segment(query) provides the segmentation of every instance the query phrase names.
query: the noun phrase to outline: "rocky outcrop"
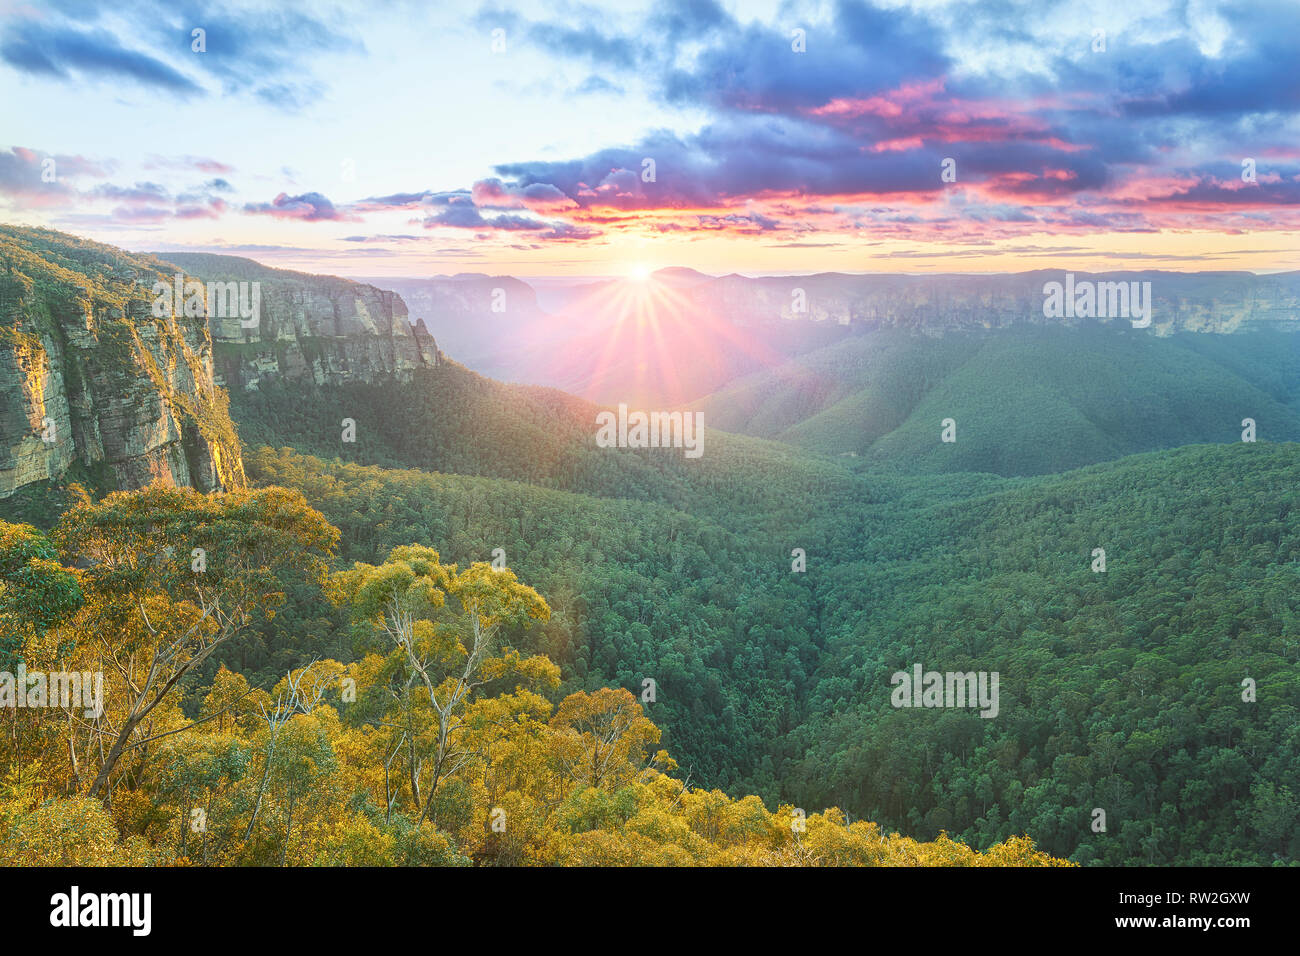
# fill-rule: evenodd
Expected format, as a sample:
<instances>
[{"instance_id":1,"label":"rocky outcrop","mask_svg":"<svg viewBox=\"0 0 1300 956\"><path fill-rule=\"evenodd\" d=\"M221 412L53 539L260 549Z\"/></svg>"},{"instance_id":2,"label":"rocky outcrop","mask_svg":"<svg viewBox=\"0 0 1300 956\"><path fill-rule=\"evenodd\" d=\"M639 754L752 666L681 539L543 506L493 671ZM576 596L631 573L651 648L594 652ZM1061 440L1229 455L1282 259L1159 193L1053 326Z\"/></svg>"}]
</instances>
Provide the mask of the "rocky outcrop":
<instances>
[{"instance_id":1,"label":"rocky outcrop","mask_svg":"<svg viewBox=\"0 0 1300 956\"><path fill-rule=\"evenodd\" d=\"M74 443L56 440L60 434L71 436L71 413L60 369L50 362L44 342L37 336L25 337L6 329L4 340L0 340L0 497L6 497L20 486L64 474L76 457Z\"/></svg>"},{"instance_id":2,"label":"rocky outcrop","mask_svg":"<svg viewBox=\"0 0 1300 956\"><path fill-rule=\"evenodd\" d=\"M205 282L258 282L260 289L260 313L246 328L239 315L215 316L209 319L218 383L231 388L256 389L261 381L274 377L325 384L386 380L409 381L416 369L435 366L442 360L435 341L421 321L411 324L403 298L394 292L332 276L318 276L270 268L240 257L199 254L159 254L186 273Z\"/></svg>"},{"instance_id":3,"label":"rocky outcrop","mask_svg":"<svg viewBox=\"0 0 1300 956\"><path fill-rule=\"evenodd\" d=\"M270 269L248 259L200 254L138 255L50 230L0 226L0 499L38 481L59 481L76 465L78 477L102 491L137 488L157 480L207 491L244 484L238 438L228 413L226 387L252 390L270 377L326 384L388 380L409 381L415 370L439 365L441 354L423 322L411 323L401 295L350 280ZM249 321L239 314L238 303L213 292L213 283L256 286L256 315ZM178 293L160 307L156 283Z\"/></svg>"},{"instance_id":4,"label":"rocky outcrop","mask_svg":"<svg viewBox=\"0 0 1300 956\"><path fill-rule=\"evenodd\" d=\"M209 490L241 486L245 482L236 433L226 410L226 395L214 382L212 343L203 317L154 316L154 282L170 280L170 268L154 259L48 230L0 226L0 499L33 482L61 479L76 463L100 490L137 488L154 481Z\"/></svg>"}]
</instances>

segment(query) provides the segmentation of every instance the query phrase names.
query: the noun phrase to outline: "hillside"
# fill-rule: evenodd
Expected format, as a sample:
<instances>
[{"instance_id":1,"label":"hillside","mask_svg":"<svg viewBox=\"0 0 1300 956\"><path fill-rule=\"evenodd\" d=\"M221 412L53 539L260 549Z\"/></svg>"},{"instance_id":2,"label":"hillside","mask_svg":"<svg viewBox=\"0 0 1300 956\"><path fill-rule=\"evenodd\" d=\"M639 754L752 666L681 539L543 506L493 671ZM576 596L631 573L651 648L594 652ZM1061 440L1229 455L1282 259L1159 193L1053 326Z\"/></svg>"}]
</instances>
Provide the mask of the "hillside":
<instances>
[{"instance_id":1,"label":"hillside","mask_svg":"<svg viewBox=\"0 0 1300 956\"><path fill-rule=\"evenodd\" d=\"M1151 453L1059 476L965 485L947 479L862 477L858 495L810 502L804 519L779 530L734 530L662 506L546 491L524 484L326 463L289 452L259 451L249 459L255 480L297 488L344 531L345 555L364 561L405 539L426 541L460 561L486 560L500 547L510 566L553 598L554 616L526 645L558 661L566 690L657 680L656 721L679 762L703 785L811 806L832 805L927 839L944 830L979 848L1024 831L1051 852L1083 863L1260 863L1297 858L1294 831L1276 821L1297 819L1300 757L1291 731L1300 684L1292 635L1300 616L1300 532L1295 445L1236 444ZM898 711L890 707L888 674L916 662L939 669L1000 671L1003 697L997 721L971 713ZM1106 807L1116 836L1103 840L1088 829L1089 812ZM791 574L791 545L807 548L808 571ZM1258 705L1241 703L1242 678L1258 682ZM1090 570L1095 546L1108 551L1105 574ZM1204 767L1221 767L1206 788Z\"/></svg>"},{"instance_id":2,"label":"hillside","mask_svg":"<svg viewBox=\"0 0 1300 956\"><path fill-rule=\"evenodd\" d=\"M594 444L598 406L553 389L499 384L446 359L438 367L417 372L412 382L309 387L299 383L269 384L256 391L232 394L232 406L247 444L289 445L310 454L352 462L522 481L544 487L605 497L651 501L715 517L730 524L754 522L775 527L806 511L808 496L833 498L853 494L848 469L834 461L810 457L779 443L728 434L705 426L702 457L688 460L679 448L602 450ZM345 416L355 422L355 440L346 443L340 423Z\"/></svg>"},{"instance_id":3,"label":"hillside","mask_svg":"<svg viewBox=\"0 0 1300 956\"><path fill-rule=\"evenodd\" d=\"M1218 335L1181 334L1159 339L1130 329L1024 329L950 334L937 339L892 331L866 334L734 383L700 404L707 420L721 428L779 440L821 455L853 454L869 465L912 473L987 472L1009 476L1052 473L1147 450L1197 443L1239 440L1242 418L1254 418L1260 440L1300 440L1300 335L1271 331ZM957 421L956 442L940 442L943 419Z\"/></svg>"},{"instance_id":4,"label":"hillside","mask_svg":"<svg viewBox=\"0 0 1300 956\"><path fill-rule=\"evenodd\" d=\"M807 719L780 747L790 763L779 763L792 800L827 800L922 834L945 829L976 845L998 833L1025 830L1049 849L1075 860L1111 864L1265 864L1296 860L1300 753L1294 730L1300 693L1296 632L1300 619L1300 491L1300 445L1235 443L1144 454L1059 475L1014 482L1004 489L916 508L868 509L859 524L826 519L827 547L838 561L815 583L826 653L820 658ZM888 674L916 662L938 669L1001 671L1001 713L996 721L952 711L897 711L889 706ZM1100 806L1110 818L1107 834L1091 832L1090 813ZM1106 550L1106 572L1094 572L1095 547ZM1244 700L1247 677L1257 685L1257 700Z\"/></svg>"}]
</instances>

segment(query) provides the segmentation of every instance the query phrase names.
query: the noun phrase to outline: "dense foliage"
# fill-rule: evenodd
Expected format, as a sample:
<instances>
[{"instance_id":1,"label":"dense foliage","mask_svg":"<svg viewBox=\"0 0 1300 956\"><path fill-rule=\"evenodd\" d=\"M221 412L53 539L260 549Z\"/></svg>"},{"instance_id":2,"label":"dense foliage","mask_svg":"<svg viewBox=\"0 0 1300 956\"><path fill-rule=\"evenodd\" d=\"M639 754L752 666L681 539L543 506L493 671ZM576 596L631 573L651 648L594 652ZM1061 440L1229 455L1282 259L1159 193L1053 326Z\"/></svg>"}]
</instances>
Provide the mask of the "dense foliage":
<instances>
[{"instance_id":1,"label":"dense foliage","mask_svg":"<svg viewBox=\"0 0 1300 956\"><path fill-rule=\"evenodd\" d=\"M671 776L676 764L657 744L661 734L631 692L609 688L557 697L558 667L545 657L513 649L526 628L551 616L546 600L507 569L446 564L433 548L414 544L395 548L380 565L359 564L320 579L337 533L295 493L276 488L212 496L157 487L77 504L53 535L66 562L73 554L90 560L85 570L58 564L52 542L34 528L0 523L0 608L28 631L19 653L28 673L102 673L102 694L53 701L53 683L22 686L28 706L4 708L5 747L0 750L0 862L5 865L230 864L327 865L998 865L1061 865L1024 838L1011 839L981 854L946 837L923 844L831 810L811 814L787 805L771 810L753 796L736 799ZM275 588L277 571L320 582L349 619L359 654L349 663L317 658L292 669L268 689L254 686L241 674L222 667L202 688L192 680L212 652L284 601ZM11 596L29 586L63 595L58 614ZM200 701L197 715L187 715L181 705L187 695ZM211 562L196 564L194 542Z\"/></svg>"},{"instance_id":2,"label":"dense foliage","mask_svg":"<svg viewBox=\"0 0 1300 956\"><path fill-rule=\"evenodd\" d=\"M562 664L565 687L593 687L608 679L636 691L647 676L657 682L656 719L692 780L768 799L834 804L909 833L932 836L946 829L978 847L1026 831L1052 853L1106 863L1267 863L1296 860L1300 748L1296 735L1300 522L1295 500L1295 446L1237 445L1155 453L1054 478L945 487L930 479L871 479L872 491L824 505L789 535L734 531L662 506L568 494L499 481L359 467L266 450L249 458L255 479L298 487L341 528L343 553L368 559L406 537L430 541L459 561L485 560L502 547L512 568L553 596L556 612L530 643ZM889 705L889 675L917 663L938 669L1000 671L1003 705L996 721L969 712L896 710ZM791 573L790 546L807 548L808 572ZM1106 573L1090 570L1096 546L1108 551ZM1107 811L1107 833L1089 828L1096 807ZM1258 684L1258 702L1242 701L1242 680Z\"/></svg>"},{"instance_id":3,"label":"dense foliage","mask_svg":"<svg viewBox=\"0 0 1300 956\"><path fill-rule=\"evenodd\" d=\"M593 688L608 680L635 691L650 676L661 690L654 710L666 741L697 782L766 799L829 803L921 837L948 831L978 847L1026 831L1051 852L1087 863L1271 863L1300 859L1300 745L1293 730L1298 694L1296 445L1240 442L1233 418L1205 426L1209 411L1244 395L1270 429L1286 426L1296 384L1294 344L1269 335L1236 337L1238 355L1219 338L1155 342L1120 362L1125 333L1034 330L1021 339L947 337L925 354L931 372L915 373L922 352L900 336L879 366L888 382L909 381L925 403L959 371L978 384L1000 366L1014 376L1042 372L1061 401L1086 409L1115 440L1084 450L1084 458L1110 459L1132 444L1167 445L1162 428L1192 410L1172 440L1191 440L1202 426L1226 443L1150 453L1055 476L1010 480L970 472L912 477L850 459L856 472L823 458L787 455L769 443L709 431L705 458L693 462L663 451L600 453L589 441L592 406L548 390L502 386L450 365L413 385L319 391L306 403L274 390L239 397L236 408L248 435L277 436L324 456L466 474L455 475L356 467L266 450L249 457L256 480L299 488L343 531L343 553L367 561L406 539L427 541L459 561L486 560L500 547L512 567L557 599L562 610L536 634L537 647L560 664L565 688ZM891 708L889 675L918 663L945 671L998 671L1004 708L994 721L966 711ZM1074 436L1049 434L1052 416L1023 410L999 419L1001 440L965 426L955 447L972 460L1004 460L1014 451L1052 468ZM1159 386L1136 405L1114 387L1083 388L1111 358L1126 378ZM353 444L340 443L334 420L344 411L374 425ZM905 408L887 438L902 447L923 440ZM999 415L995 393L971 385L966 398L985 415ZM808 572L791 572L793 548L808 552ZM1106 573L1090 569L1095 547L1110 556ZM1096 808L1108 814L1105 833L1091 828ZM1242 700L1246 677L1257 685L1257 701Z\"/></svg>"}]
</instances>

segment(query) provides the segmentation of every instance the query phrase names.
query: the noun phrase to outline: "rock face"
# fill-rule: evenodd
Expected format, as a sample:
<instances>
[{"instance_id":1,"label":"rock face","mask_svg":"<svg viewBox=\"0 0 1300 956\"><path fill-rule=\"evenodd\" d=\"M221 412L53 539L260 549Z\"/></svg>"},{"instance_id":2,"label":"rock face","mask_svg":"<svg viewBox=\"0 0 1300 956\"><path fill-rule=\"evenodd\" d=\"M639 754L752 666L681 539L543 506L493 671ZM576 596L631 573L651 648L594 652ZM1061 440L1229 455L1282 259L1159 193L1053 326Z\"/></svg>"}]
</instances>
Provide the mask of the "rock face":
<instances>
[{"instance_id":1,"label":"rock face","mask_svg":"<svg viewBox=\"0 0 1300 956\"><path fill-rule=\"evenodd\" d=\"M138 488L155 480L206 490L243 486L245 480L236 433L226 410L227 397L214 383L212 344L204 318L153 315L153 283L170 280L170 270L157 260L48 230L0 226L0 499L27 484L61 477L75 464L102 490Z\"/></svg>"},{"instance_id":2,"label":"rock face","mask_svg":"<svg viewBox=\"0 0 1300 956\"><path fill-rule=\"evenodd\" d=\"M257 282L260 287L260 315L245 328L238 314L208 319L214 348L217 384L254 391L265 378L276 377L326 384L383 380L409 381L415 369L435 366L442 360L436 343L421 321L411 325L403 298L396 293L333 276L317 276L266 267L244 258L204 254L160 253L180 270L205 282Z\"/></svg>"},{"instance_id":3,"label":"rock face","mask_svg":"<svg viewBox=\"0 0 1300 956\"><path fill-rule=\"evenodd\" d=\"M155 480L207 490L242 486L245 478L225 387L253 390L270 376L328 384L410 379L415 369L436 366L443 358L422 321L412 325L400 294L343 279L270 269L248 259L202 254L137 255L49 230L0 226L0 499L31 483L62 478L73 466L102 491L139 488ZM214 302L213 282L257 284L257 315L245 324L237 310ZM155 283L174 289L180 274L179 296L156 309ZM201 284L195 310L186 310L190 280Z\"/></svg>"}]
</instances>

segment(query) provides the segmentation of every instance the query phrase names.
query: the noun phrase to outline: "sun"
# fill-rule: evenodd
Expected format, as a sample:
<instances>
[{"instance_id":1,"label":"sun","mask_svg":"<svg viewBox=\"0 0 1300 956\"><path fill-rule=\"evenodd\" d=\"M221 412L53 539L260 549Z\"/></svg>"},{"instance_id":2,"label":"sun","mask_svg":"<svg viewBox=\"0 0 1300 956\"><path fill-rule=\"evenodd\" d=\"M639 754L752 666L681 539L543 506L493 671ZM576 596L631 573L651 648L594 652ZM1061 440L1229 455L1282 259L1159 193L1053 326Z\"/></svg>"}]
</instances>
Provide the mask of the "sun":
<instances>
[{"instance_id":1,"label":"sun","mask_svg":"<svg viewBox=\"0 0 1300 956\"><path fill-rule=\"evenodd\" d=\"M628 272L628 278L637 282L644 282L649 279L653 271L651 266L644 264L636 264L631 267Z\"/></svg>"}]
</instances>

